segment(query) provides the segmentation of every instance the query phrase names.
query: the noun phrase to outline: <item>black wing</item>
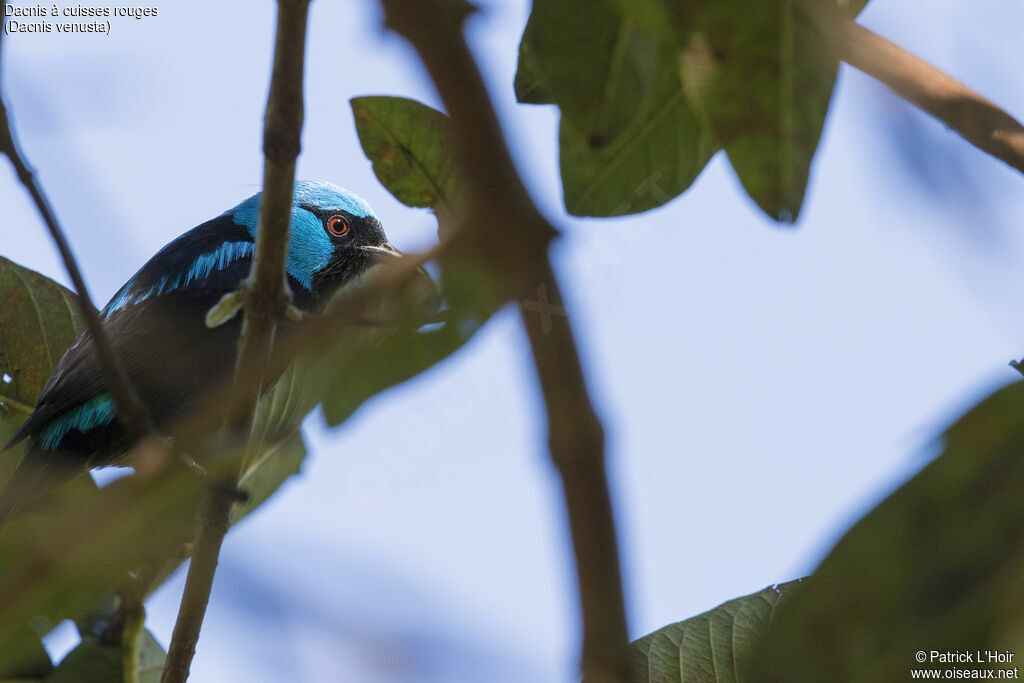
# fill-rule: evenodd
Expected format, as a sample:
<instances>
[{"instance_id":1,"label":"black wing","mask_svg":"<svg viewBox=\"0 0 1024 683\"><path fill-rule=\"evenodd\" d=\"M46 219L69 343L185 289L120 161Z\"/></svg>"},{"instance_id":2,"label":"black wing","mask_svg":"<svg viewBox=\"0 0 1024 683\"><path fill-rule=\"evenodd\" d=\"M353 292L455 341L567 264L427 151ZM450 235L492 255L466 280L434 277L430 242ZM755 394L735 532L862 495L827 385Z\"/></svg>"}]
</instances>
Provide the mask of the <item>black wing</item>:
<instances>
[{"instance_id":1,"label":"black wing","mask_svg":"<svg viewBox=\"0 0 1024 683\"><path fill-rule=\"evenodd\" d=\"M240 321L236 319L213 330L204 327L206 311L248 274L252 259L247 256L235 259L199 278L167 291L158 292L162 280L166 290L180 275L187 274L199 255L212 253L227 242L253 242L247 230L223 215L192 230L170 243L151 259L122 287L103 311L105 331L128 374L159 427L188 407L202 392L232 368ZM108 388L91 335L86 330L64 354L38 398L35 410L16 432L8 447L43 428L52 419L98 396Z\"/></svg>"}]
</instances>

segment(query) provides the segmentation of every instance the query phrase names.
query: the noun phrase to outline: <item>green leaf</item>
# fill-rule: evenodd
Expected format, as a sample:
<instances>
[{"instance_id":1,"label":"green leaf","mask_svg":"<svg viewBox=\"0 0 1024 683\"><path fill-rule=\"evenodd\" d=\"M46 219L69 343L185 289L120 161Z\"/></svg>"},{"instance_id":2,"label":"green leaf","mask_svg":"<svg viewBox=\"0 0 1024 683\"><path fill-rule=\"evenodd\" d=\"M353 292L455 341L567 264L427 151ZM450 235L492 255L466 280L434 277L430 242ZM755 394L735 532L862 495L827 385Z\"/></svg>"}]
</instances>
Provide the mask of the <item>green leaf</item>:
<instances>
[{"instance_id":1,"label":"green leaf","mask_svg":"<svg viewBox=\"0 0 1024 683\"><path fill-rule=\"evenodd\" d=\"M374 96L353 98L351 103L358 135L365 154L372 162L374 171L381 183L400 201L408 206L433 208L451 214L456 187L456 175L449 120L445 114L411 99L396 97Z\"/></svg>"},{"instance_id":2,"label":"green leaf","mask_svg":"<svg viewBox=\"0 0 1024 683\"><path fill-rule=\"evenodd\" d=\"M789 600L799 588L800 580L764 588L759 592L729 601L709 611L686 620L667 626L632 643L633 679L634 683L687 683L694 681L713 683L748 681L751 672L742 666L747 655L776 613L776 608Z\"/></svg>"},{"instance_id":3,"label":"green leaf","mask_svg":"<svg viewBox=\"0 0 1024 683\"><path fill-rule=\"evenodd\" d=\"M611 141L599 141L582 134L563 118L559 128L560 166L566 209L573 215L607 217L639 213L664 205L689 188L719 147L699 124L683 93L678 78L666 68L649 100L636 108L640 113L623 133Z\"/></svg>"},{"instance_id":4,"label":"green leaf","mask_svg":"<svg viewBox=\"0 0 1024 683\"><path fill-rule=\"evenodd\" d=\"M171 465L148 477L130 476L93 491L79 491L59 499L46 515L27 515L8 522L0 536L0 653L24 652L23 625L34 617L44 617L51 624L82 617L96 606L100 598L124 584L131 571L166 562L166 558L176 555L193 534L195 514L208 489L208 482L189 469Z\"/></svg>"},{"instance_id":5,"label":"green leaf","mask_svg":"<svg viewBox=\"0 0 1024 683\"><path fill-rule=\"evenodd\" d=\"M818 0L700 0L684 18L680 74L690 101L725 148L735 170L746 191L771 218L787 222L795 221L800 211L812 161L824 122L837 72L840 16L836 4Z\"/></svg>"},{"instance_id":6,"label":"green leaf","mask_svg":"<svg viewBox=\"0 0 1024 683\"><path fill-rule=\"evenodd\" d=\"M84 327L75 294L42 275L0 257L0 298L5 303L0 310L0 372L9 376L11 381L0 380L0 400L8 409L26 414L32 411L37 397L63 353ZM0 421L10 420L0 415Z\"/></svg>"},{"instance_id":7,"label":"green leaf","mask_svg":"<svg viewBox=\"0 0 1024 683\"><path fill-rule=\"evenodd\" d=\"M84 638L80 644L68 654L51 674L44 679L44 683L137 683L132 681L125 682L124 669L124 653L120 645L105 644L94 638ZM144 629L139 637L137 670L139 683L159 683L166 655L163 649L150 632Z\"/></svg>"},{"instance_id":8,"label":"green leaf","mask_svg":"<svg viewBox=\"0 0 1024 683\"><path fill-rule=\"evenodd\" d=\"M15 649L5 653L0 660L0 683L17 680L35 680L42 679L54 668L50 658L44 647L39 635L26 625L21 627L17 636L19 646Z\"/></svg>"},{"instance_id":9,"label":"green leaf","mask_svg":"<svg viewBox=\"0 0 1024 683\"><path fill-rule=\"evenodd\" d=\"M353 327L342 334L336 349L317 360L305 371L311 382L328 383L322 392L324 413L330 425L339 424L373 396L427 370L462 347L503 303L493 276L476 268L472 261L450 254L441 260L441 294L447 306L442 323L423 327L424 318L437 314L439 303L436 286L428 277L414 279L407 291L390 301L381 302L372 318L383 324ZM459 187L449 117L416 101L395 97L362 97L351 100L360 142L382 184L406 205L434 208L444 232L445 222L457 208ZM336 294L336 303L350 294L352 286ZM373 272L363 276L364 283L373 280Z\"/></svg>"},{"instance_id":10,"label":"green leaf","mask_svg":"<svg viewBox=\"0 0 1024 683\"><path fill-rule=\"evenodd\" d=\"M444 313L444 323L421 327L425 307L416 302L431 301L436 312L436 288L429 279L429 291L420 288L421 283L413 282L415 291L392 303L391 324L385 327L347 329L338 347L323 359L318 374L329 379L329 386L323 398L324 414L330 424L338 424L347 418L366 401L381 392L427 370L462 347L497 309L501 302L492 276L475 268L470 261L448 256L441 261L441 282L448 308ZM343 299L347 292L343 291L338 298Z\"/></svg>"},{"instance_id":11,"label":"green leaf","mask_svg":"<svg viewBox=\"0 0 1024 683\"><path fill-rule=\"evenodd\" d=\"M851 20L857 17L868 3L868 0L837 0L837 6L842 14L847 18Z\"/></svg>"},{"instance_id":12,"label":"green leaf","mask_svg":"<svg viewBox=\"0 0 1024 683\"><path fill-rule=\"evenodd\" d=\"M658 46L645 35L635 21L605 0L536 0L521 41L519 74L516 79L516 92L521 101L549 101L559 105L563 117L585 138L608 141L618 136L636 117L635 104L643 101L653 88L657 76Z\"/></svg>"},{"instance_id":13,"label":"green leaf","mask_svg":"<svg viewBox=\"0 0 1024 683\"><path fill-rule=\"evenodd\" d=\"M296 430L286 439L268 448L262 449L257 456L248 462L238 487L248 494L248 500L232 508L232 524L236 523L265 502L278 490L289 477L299 473L307 452L300 430Z\"/></svg>"},{"instance_id":14,"label":"green leaf","mask_svg":"<svg viewBox=\"0 0 1024 683\"><path fill-rule=\"evenodd\" d=\"M166 658L166 652L147 628L143 632L139 645L138 683L159 683L161 678Z\"/></svg>"},{"instance_id":15,"label":"green leaf","mask_svg":"<svg viewBox=\"0 0 1024 683\"><path fill-rule=\"evenodd\" d=\"M0 446L6 443L34 408L37 397L64 352L84 327L75 295L65 288L40 274L0 257L0 326ZM0 488L4 485L20 458L22 446L0 455Z\"/></svg>"},{"instance_id":16,"label":"green leaf","mask_svg":"<svg viewBox=\"0 0 1024 683\"><path fill-rule=\"evenodd\" d=\"M751 659L756 681L907 681L909 670L921 666L915 659L916 652L994 650L1024 652L1024 443L1024 383L1019 382L997 391L949 428L943 453L862 519L838 543L774 622Z\"/></svg>"},{"instance_id":17,"label":"green leaf","mask_svg":"<svg viewBox=\"0 0 1024 683\"><path fill-rule=\"evenodd\" d=\"M559 131L560 165L566 209L574 215L611 216L637 213L663 205L688 188L718 148L685 97L678 71L678 46L666 8L657 0L630 3L623 0L536 0L521 42L515 92L520 102L558 104L562 113Z\"/></svg>"}]
</instances>

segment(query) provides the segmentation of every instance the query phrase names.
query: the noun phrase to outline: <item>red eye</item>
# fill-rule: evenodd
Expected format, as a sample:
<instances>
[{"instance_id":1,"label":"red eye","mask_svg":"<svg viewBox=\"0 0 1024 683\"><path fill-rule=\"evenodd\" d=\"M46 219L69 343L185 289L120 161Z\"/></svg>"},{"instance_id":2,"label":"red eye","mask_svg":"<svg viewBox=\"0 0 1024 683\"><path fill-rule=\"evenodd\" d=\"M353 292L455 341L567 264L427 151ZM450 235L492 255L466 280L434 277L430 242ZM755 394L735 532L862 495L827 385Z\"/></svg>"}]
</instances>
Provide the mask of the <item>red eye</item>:
<instances>
[{"instance_id":1,"label":"red eye","mask_svg":"<svg viewBox=\"0 0 1024 683\"><path fill-rule=\"evenodd\" d=\"M342 216L332 216L327 223L328 230L332 235L340 237L346 235L349 230L349 225L347 220Z\"/></svg>"}]
</instances>

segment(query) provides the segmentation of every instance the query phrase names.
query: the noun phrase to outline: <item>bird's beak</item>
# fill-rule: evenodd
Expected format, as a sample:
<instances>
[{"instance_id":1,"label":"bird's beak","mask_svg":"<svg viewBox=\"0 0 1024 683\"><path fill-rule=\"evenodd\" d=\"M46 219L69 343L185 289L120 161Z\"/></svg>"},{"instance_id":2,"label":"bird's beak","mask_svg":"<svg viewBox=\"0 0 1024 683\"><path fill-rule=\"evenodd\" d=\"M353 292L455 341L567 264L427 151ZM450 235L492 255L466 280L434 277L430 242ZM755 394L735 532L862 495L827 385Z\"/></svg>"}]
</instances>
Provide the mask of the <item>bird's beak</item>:
<instances>
[{"instance_id":1,"label":"bird's beak","mask_svg":"<svg viewBox=\"0 0 1024 683\"><path fill-rule=\"evenodd\" d=\"M396 247L386 242L379 246L365 246L361 247L362 251L369 254L379 263L383 263L395 258L400 258L403 254Z\"/></svg>"}]
</instances>

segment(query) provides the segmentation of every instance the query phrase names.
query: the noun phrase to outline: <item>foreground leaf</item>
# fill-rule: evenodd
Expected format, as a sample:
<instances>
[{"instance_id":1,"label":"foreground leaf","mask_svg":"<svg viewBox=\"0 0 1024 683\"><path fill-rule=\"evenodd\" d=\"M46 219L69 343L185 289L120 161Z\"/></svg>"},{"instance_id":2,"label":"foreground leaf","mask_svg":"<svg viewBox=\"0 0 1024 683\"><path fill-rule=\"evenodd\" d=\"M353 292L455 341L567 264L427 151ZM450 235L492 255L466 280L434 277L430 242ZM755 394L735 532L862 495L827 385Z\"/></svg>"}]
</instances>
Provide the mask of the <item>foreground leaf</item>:
<instances>
[{"instance_id":1,"label":"foreground leaf","mask_svg":"<svg viewBox=\"0 0 1024 683\"><path fill-rule=\"evenodd\" d=\"M655 86L659 57L657 44L648 37L632 18L606 0L535 0L520 46L519 66L515 83L517 96L520 102L558 104L564 118L583 138L608 141L618 136L636 117L636 107L646 99Z\"/></svg>"},{"instance_id":2,"label":"foreground leaf","mask_svg":"<svg viewBox=\"0 0 1024 683\"><path fill-rule=\"evenodd\" d=\"M958 421L947 433L944 453L857 523L839 542L771 626L750 663L757 681L870 681L907 680L910 669L922 666L915 658L916 652L994 650L1024 653L1024 479L1024 383L1019 382L996 392ZM958 669L976 668L976 664L957 664Z\"/></svg>"},{"instance_id":3,"label":"foreground leaf","mask_svg":"<svg viewBox=\"0 0 1024 683\"><path fill-rule=\"evenodd\" d=\"M240 481L239 486L249 496L245 502L235 505L232 511L232 524L235 524L269 499L284 483L291 476L299 473L307 452L301 433L297 429L291 436L272 447L261 449L258 455L250 460Z\"/></svg>"},{"instance_id":4,"label":"foreground leaf","mask_svg":"<svg viewBox=\"0 0 1024 683\"><path fill-rule=\"evenodd\" d=\"M699 0L681 19L681 41L680 74L690 101L725 148L731 162L746 191L771 218L789 223L799 215L812 161L823 126L838 68L840 15L835 3L818 0Z\"/></svg>"},{"instance_id":5,"label":"foreground leaf","mask_svg":"<svg viewBox=\"0 0 1024 683\"><path fill-rule=\"evenodd\" d=\"M462 347L503 303L492 275L477 270L470 261L448 253L441 261L441 296L446 306L440 323L424 327L424 319L437 316L440 303L435 283L427 277L417 278L394 300L382 303L374 317L389 323L381 327L354 327L346 332L335 350L320 360L313 376L330 383L323 395L324 414L330 424L339 424L371 397L431 368ZM446 222L458 209L458 178L449 119L445 114L412 100L394 97L364 97L351 100L357 128L365 155L370 159L379 180L398 199L407 205L434 209L442 232L449 226ZM342 301L350 290L342 290L335 298ZM371 272L362 279L372 281Z\"/></svg>"},{"instance_id":6,"label":"foreground leaf","mask_svg":"<svg viewBox=\"0 0 1024 683\"><path fill-rule=\"evenodd\" d=\"M520 102L558 104L562 113L559 131L560 165L566 209L574 215L613 216L642 212L664 204L688 188L718 148L686 98L678 72L678 44L664 19L669 15L656 0L641 3L609 0L536 0L521 42L515 92Z\"/></svg>"},{"instance_id":7,"label":"foreground leaf","mask_svg":"<svg viewBox=\"0 0 1024 683\"><path fill-rule=\"evenodd\" d=\"M743 667L747 655L776 613L776 608L789 600L799 587L800 580L766 588L759 592L729 601L709 611L681 622L669 625L633 643L633 680L637 683L687 683L695 681L710 683L739 682L750 680L750 670Z\"/></svg>"},{"instance_id":8,"label":"foreground leaf","mask_svg":"<svg viewBox=\"0 0 1024 683\"><path fill-rule=\"evenodd\" d=\"M19 652L6 656L0 657L0 682L37 680L42 679L54 669L53 664L39 636L26 625L20 628L19 639L24 645Z\"/></svg>"},{"instance_id":9,"label":"foreground leaf","mask_svg":"<svg viewBox=\"0 0 1024 683\"><path fill-rule=\"evenodd\" d=\"M639 213L664 205L689 188L717 150L717 144L699 123L684 95L673 66L664 70L649 98L637 106L638 115L618 137L608 140L588 137L563 119L559 129L560 167L565 205L569 213L580 216L610 217Z\"/></svg>"},{"instance_id":10,"label":"foreground leaf","mask_svg":"<svg viewBox=\"0 0 1024 683\"><path fill-rule=\"evenodd\" d=\"M99 598L116 590L136 568L162 563L192 538L194 515L207 490L207 482L182 466L170 467L146 480L134 475L114 482L100 490L66 497L45 516L27 516L7 523L0 538L0 656L7 657L29 651L32 645L22 629L31 617L43 617L51 624L80 617L95 607Z\"/></svg>"},{"instance_id":11,"label":"foreground leaf","mask_svg":"<svg viewBox=\"0 0 1024 683\"><path fill-rule=\"evenodd\" d=\"M148 630L143 630L138 644L137 681L125 681L123 673L123 660L124 654L120 646L104 644L95 639L86 638L64 658L58 667L45 679L44 683L159 683L166 655L163 649Z\"/></svg>"}]
</instances>

